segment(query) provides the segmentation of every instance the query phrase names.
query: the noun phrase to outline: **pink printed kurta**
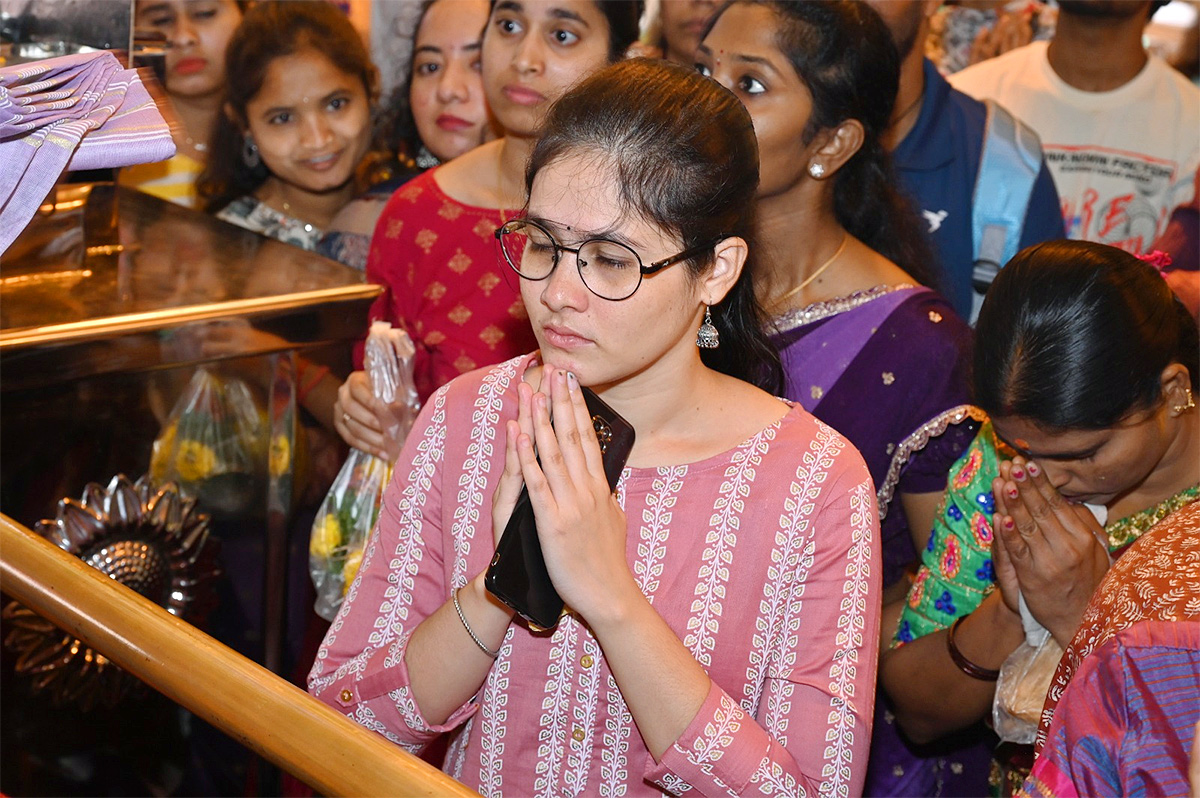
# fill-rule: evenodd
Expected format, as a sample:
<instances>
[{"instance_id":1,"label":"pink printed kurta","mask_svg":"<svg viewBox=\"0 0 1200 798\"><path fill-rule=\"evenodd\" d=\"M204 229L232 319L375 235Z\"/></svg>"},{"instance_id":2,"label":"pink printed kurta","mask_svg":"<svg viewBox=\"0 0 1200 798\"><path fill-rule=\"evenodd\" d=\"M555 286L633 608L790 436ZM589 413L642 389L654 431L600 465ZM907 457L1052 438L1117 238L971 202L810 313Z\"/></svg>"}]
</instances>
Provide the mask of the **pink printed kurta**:
<instances>
[{"instance_id":1,"label":"pink printed kurta","mask_svg":"<svg viewBox=\"0 0 1200 798\"><path fill-rule=\"evenodd\" d=\"M518 620L509 627L498 657L477 695L440 726L427 725L411 694L404 656L407 639L416 626L487 565L494 550L490 517L491 495L504 467L504 421L517 414L516 386L529 358L520 358L463 376L437 392L423 410L402 454L361 569L308 677L312 694L411 751L445 731L454 732L443 770L486 795L537 796L699 794L858 795L863 785L874 697L880 599L878 524L873 487L860 455L837 433L795 405L784 418L728 452L691 465L625 470L618 491L628 522L627 559L644 594L712 678L713 686L698 714L658 764L647 751L598 643L578 616L567 614L551 635L534 635Z\"/></svg>"}]
</instances>

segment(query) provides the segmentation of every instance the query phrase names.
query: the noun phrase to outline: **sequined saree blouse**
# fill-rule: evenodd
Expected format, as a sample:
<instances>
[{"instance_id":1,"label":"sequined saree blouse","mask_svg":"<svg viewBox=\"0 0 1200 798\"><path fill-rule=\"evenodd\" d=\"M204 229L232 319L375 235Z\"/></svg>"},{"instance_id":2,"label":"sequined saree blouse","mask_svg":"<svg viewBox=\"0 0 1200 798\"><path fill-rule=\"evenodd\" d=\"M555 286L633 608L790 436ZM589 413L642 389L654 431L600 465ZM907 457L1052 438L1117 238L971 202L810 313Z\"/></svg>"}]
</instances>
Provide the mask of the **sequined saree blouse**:
<instances>
[{"instance_id":1,"label":"sequined saree blouse","mask_svg":"<svg viewBox=\"0 0 1200 798\"><path fill-rule=\"evenodd\" d=\"M713 680L698 715L658 763L642 741L600 646L580 617L567 613L552 634L534 634L519 619L510 625L494 664L476 695L439 727L426 722L410 691L404 653L411 632L458 588L486 567L492 554L491 496L503 469L505 420L516 416L516 386L529 360L523 357L458 379L433 395L408 439L358 575L308 677L312 694L407 749L416 750L444 731L453 734L442 769L485 795L650 795L671 794L856 795L862 791L873 706L880 580L874 494L863 460L841 436L799 407L728 452L688 465L625 469L616 491L628 519L627 560L636 581L653 606Z\"/></svg>"}]
</instances>

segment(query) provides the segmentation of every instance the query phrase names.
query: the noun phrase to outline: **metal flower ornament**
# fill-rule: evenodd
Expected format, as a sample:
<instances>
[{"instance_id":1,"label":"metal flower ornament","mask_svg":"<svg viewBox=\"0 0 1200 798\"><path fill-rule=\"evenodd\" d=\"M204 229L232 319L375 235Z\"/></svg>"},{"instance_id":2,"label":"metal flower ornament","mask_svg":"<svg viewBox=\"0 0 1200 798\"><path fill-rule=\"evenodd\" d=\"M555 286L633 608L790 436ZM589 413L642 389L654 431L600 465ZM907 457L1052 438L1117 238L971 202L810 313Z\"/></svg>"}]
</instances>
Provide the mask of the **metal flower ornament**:
<instances>
[{"instance_id":1,"label":"metal flower ornament","mask_svg":"<svg viewBox=\"0 0 1200 798\"><path fill-rule=\"evenodd\" d=\"M59 502L56 517L38 522L36 532L64 550L192 624L201 623L215 604L214 581L220 572L216 557L219 543L209 532L209 516L196 511L196 500L184 498L174 484L153 488L146 476L134 483L119 474L105 488L93 482L85 488L81 499L64 498ZM142 690L142 683L92 648L15 601L4 607L5 647L17 653L16 672L31 678L35 692L47 691L55 704L76 703L85 711L99 704L111 708L130 692Z\"/></svg>"}]
</instances>

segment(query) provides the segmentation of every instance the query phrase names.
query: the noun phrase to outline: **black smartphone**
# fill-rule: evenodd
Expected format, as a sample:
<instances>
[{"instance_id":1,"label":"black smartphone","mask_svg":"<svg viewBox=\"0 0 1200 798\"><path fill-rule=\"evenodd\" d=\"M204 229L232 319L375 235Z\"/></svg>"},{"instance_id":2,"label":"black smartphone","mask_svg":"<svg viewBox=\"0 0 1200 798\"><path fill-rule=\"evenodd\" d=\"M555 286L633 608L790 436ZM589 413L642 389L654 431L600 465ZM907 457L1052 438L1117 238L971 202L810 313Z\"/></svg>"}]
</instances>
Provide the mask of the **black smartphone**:
<instances>
[{"instance_id":1,"label":"black smartphone","mask_svg":"<svg viewBox=\"0 0 1200 798\"><path fill-rule=\"evenodd\" d=\"M551 629L556 625L563 608L563 602L550 580L537 534L533 510L527 490L523 488L485 577L485 585L490 592L515 611L537 630ZM633 427L588 388L582 388L583 393L601 449L605 474L611 490L615 489L633 445L635 434Z\"/></svg>"}]
</instances>

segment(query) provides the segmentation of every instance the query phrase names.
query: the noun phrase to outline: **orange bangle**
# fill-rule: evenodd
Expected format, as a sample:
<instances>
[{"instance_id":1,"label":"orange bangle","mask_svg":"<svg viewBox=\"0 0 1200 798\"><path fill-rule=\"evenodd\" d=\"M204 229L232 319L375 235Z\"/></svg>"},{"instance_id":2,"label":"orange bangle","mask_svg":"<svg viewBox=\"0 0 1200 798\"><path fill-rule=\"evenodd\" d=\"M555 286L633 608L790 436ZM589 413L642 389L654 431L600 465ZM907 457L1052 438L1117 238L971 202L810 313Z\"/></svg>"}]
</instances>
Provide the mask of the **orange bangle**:
<instances>
[{"instance_id":1,"label":"orange bangle","mask_svg":"<svg viewBox=\"0 0 1200 798\"><path fill-rule=\"evenodd\" d=\"M297 387L296 398L297 404L303 404L304 401L311 392L331 370L326 366L321 366L311 370L311 374L308 370L306 366L303 365L297 368L298 374L310 374L310 376L303 383Z\"/></svg>"}]
</instances>

